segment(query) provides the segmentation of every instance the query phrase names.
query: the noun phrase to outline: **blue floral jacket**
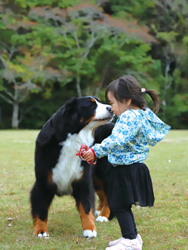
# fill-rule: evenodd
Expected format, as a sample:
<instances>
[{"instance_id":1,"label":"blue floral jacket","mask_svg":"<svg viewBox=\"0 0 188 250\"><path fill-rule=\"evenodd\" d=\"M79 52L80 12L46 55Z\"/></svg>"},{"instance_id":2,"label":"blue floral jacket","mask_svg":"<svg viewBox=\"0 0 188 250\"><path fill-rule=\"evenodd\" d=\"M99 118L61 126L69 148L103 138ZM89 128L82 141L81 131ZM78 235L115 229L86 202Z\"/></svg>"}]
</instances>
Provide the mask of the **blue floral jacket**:
<instances>
[{"instance_id":1,"label":"blue floral jacket","mask_svg":"<svg viewBox=\"0 0 188 250\"><path fill-rule=\"evenodd\" d=\"M159 119L149 108L146 108L142 110L136 110L130 109L124 112L119 116L110 136L103 140L101 144L94 144L93 148L96 154L97 158L108 156L108 161L114 165L129 165L138 162L142 164L147 157L149 152L149 145L153 146L164 138L169 131L171 127Z\"/></svg>"}]
</instances>

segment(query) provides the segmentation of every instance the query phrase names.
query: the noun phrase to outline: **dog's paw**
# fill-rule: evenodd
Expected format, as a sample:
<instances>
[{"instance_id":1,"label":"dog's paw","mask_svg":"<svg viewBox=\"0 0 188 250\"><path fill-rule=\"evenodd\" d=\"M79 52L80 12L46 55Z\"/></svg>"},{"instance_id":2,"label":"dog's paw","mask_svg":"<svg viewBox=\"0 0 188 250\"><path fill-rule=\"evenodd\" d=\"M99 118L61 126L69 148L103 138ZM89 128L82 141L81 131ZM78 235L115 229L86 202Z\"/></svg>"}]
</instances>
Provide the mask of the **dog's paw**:
<instances>
[{"instance_id":1,"label":"dog's paw","mask_svg":"<svg viewBox=\"0 0 188 250\"><path fill-rule=\"evenodd\" d=\"M98 219L97 217L96 221L103 222L108 222L109 220L104 216L98 216Z\"/></svg>"},{"instance_id":2,"label":"dog's paw","mask_svg":"<svg viewBox=\"0 0 188 250\"><path fill-rule=\"evenodd\" d=\"M97 237L97 233L94 229L93 231L89 230L84 230L83 233L84 237L88 238Z\"/></svg>"},{"instance_id":3,"label":"dog's paw","mask_svg":"<svg viewBox=\"0 0 188 250\"><path fill-rule=\"evenodd\" d=\"M95 211L95 216L99 216L101 212L102 211Z\"/></svg>"},{"instance_id":4,"label":"dog's paw","mask_svg":"<svg viewBox=\"0 0 188 250\"><path fill-rule=\"evenodd\" d=\"M40 238L49 237L49 234L45 232L42 232L36 235L36 236Z\"/></svg>"}]
</instances>

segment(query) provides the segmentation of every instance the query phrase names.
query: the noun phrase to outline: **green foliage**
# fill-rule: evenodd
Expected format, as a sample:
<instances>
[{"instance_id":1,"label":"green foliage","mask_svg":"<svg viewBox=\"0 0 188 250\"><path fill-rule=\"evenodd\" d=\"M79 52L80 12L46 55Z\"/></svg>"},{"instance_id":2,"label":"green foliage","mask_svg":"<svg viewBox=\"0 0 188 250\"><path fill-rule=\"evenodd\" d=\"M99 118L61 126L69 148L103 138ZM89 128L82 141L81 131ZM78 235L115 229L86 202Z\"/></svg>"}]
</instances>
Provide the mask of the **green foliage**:
<instances>
[{"instance_id":1,"label":"green foliage","mask_svg":"<svg viewBox=\"0 0 188 250\"><path fill-rule=\"evenodd\" d=\"M37 6L46 6L44 5L53 6L57 6L63 8L65 8L73 6L76 4L78 4L84 1L78 0L40 0L42 1L34 0L26 1L22 0L18 0L21 2L25 2L30 8Z\"/></svg>"},{"instance_id":2,"label":"green foliage","mask_svg":"<svg viewBox=\"0 0 188 250\"><path fill-rule=\"evenodd\" d=\"M188 36L184 36L183 40L183 44L187 46L188 46Z\"/></svg>"},{"instance_id":3,"label":"green foliage","mask_svg":"<svg viewBox=\"0 0 188 250\"><path fill-rule=\"evenodd\" d=\"M68 91L61 104L54 105L54 110L63 104L70 96L89 95L98 95L104 100L105 86L122 74L131 74L137 78L143 87L156 89L161 93L162 107L159 116L174 127L186 127L187 117L186 103L184 99L185 93L188 89L188 74L187 70L188 56L187 50L188 40L186 33L186 28L188 23L187 14L188 5L184 0L178 1L147 0L129 1L118 0L106 1L91 1L71 0L67 1L47 0L40 1L36 0L13 0L6 1L6 5L1 5L0 14L0 73L1 77L0 86L0 95L8 99L7 93L14 96L15 92L14 80L19 81L18 85L20 90L19 99L21 109L19 113L27 114L23 109L35 101L37 93L44 102L43 109L45 109L45 100L52 100L56 103L56 89L54 84L58 81L59 93L63 94ZM27 116L21 122L20 127L30 126ZM39 128L37 120L30 127ZM105 13L106 9L109 15Z\"/></svg>"},{"instance_id":4,"label":"green foliage","mask_svg":"<svg viewBox=\"0 0 188 250\"><path fill-rule=\"evenodd\" d=\"M27 4L26 5L26 0L15 0L15 4L19 5L21 8L26 8Z\"/></svg>"},{"instance_id":5,"label":"green foliage","mask_svg":"<svg viewBox=\"0 0 188 250\"><path fill-rule=\"evenodd\" d=\"M165 41L169 43L169 44L174 42L175 40L176 42L176 38L179 34L177 32L171 31L169 32L158 32L157 34L157 38Z\"/></svg>"},{"instance_id":6,"label":"green foliage","mask_svg":"<svg viewBox=\"0 0 188 250\"><path fill-rule=\"evenodd\" d=\"M147 19L150 14L149 11L151 12L155 6L155 0L136 0L138 1L131 0L127 1L121 0L111 0L110 2L112 10L115 14L116 15L120 17L128 17L133 16L140 19L140 20Z\"/></svg>"}]
</instances>

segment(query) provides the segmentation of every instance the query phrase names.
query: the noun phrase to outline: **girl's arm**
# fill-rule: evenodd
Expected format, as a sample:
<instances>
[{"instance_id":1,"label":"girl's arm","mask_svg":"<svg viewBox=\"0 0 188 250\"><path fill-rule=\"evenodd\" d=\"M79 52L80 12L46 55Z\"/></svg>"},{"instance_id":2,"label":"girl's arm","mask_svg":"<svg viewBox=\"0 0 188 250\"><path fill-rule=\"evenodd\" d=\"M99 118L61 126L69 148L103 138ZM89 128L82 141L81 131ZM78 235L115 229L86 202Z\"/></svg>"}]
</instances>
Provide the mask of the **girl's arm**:
<instances>
[{"instance_id":1,"label":"girl's arm","mask_svg":"<svg viewBox=\"0 0 188 250\"><path fill-rule=\"evenodd\" d=\"M96 144L92 147L95 152L97 158L100 158L112 153L116 151L121 148L123 148L125 144L133 139L136 135L141 125L137 118L137 117L134 113L127 111L121 115L118 119L113 130L112 129L112 134L101 142L101 144Z\"/></svg>"}]
</instances>

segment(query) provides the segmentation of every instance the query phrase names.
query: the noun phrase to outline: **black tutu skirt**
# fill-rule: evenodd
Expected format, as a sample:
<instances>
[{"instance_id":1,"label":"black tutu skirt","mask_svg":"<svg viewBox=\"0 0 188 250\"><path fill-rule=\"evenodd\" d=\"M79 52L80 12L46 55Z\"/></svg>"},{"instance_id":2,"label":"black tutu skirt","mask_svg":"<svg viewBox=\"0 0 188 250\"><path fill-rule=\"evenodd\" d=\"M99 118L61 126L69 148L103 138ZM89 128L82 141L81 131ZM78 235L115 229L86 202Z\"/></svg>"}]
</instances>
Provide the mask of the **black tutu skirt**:
<instances>
[{"instance_id":1,"label":"black tutu skirt","mask_svg":"<svg viewBox=\"0 0 188 250\"><path fill-rule=\"evenodd\" d=\"M129 165L119 165L111 169L109 178L108 193L107 191L108 203L111 210L129 206L134 204L143 207L149 206L150 207L154 205L154 195L152 182L149 170L145 164L141 163L136 163Z\"/></svg>"}]
</instances>

